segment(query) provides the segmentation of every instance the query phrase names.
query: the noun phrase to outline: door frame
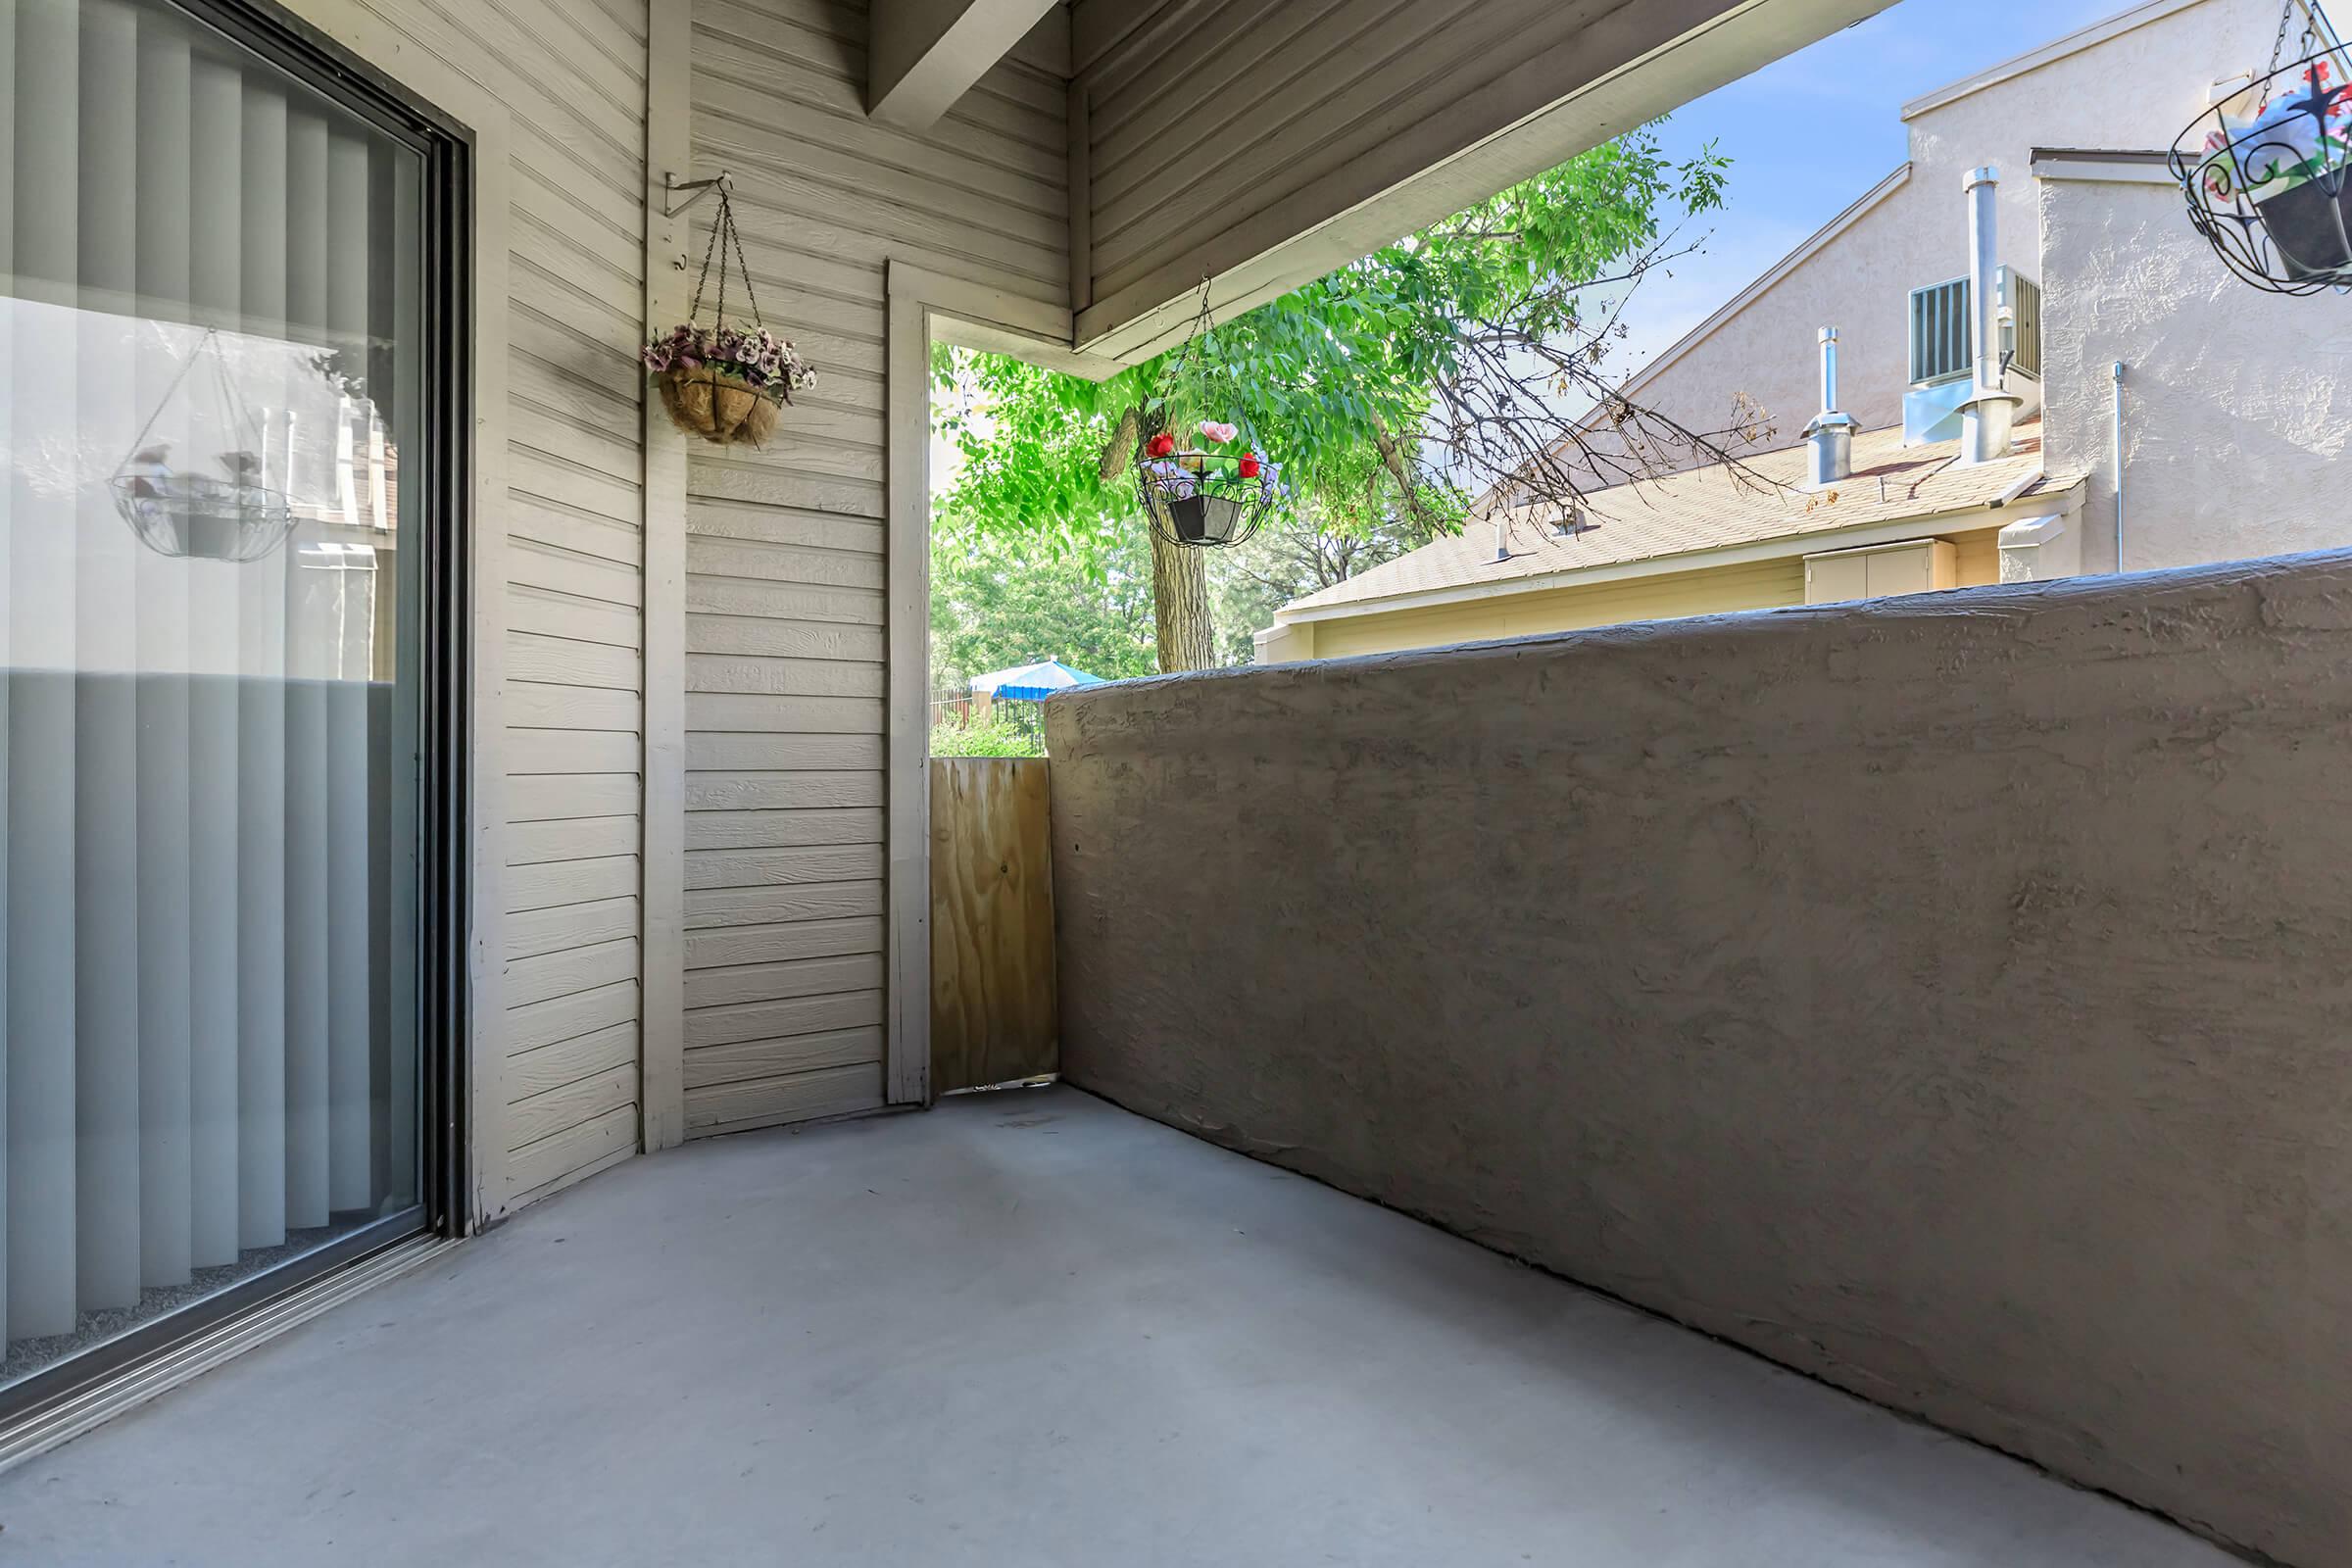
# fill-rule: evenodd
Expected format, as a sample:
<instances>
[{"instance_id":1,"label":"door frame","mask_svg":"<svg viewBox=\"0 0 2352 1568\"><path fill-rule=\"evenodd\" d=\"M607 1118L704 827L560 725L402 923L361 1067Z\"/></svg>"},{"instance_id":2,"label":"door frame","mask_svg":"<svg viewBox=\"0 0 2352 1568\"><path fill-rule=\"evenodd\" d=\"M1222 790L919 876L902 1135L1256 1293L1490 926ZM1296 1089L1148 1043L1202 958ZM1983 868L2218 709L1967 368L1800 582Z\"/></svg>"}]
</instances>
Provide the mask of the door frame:
<instances>
[{"instance_id":1,"label":"door frame","mask_svg":"<svg viewBox=\"0 0 2352 1568\"><path fill-rule=\"evenodd\" d=\"M437 1054L438 1097L430 1107L435 1144L426 1150L444 1187L433 1230L449 1239L474 1235L499 1212L506 1194L503 1138L488 1137L476 1106L503 1106L506 887L505 604L507 481L511 111L496 95L352 0L173 0L179 4L276 14L280 30L302 39L347 80L435 123L469 149L462 187L451 193L441 219L464 232L448 318L428 328L454 334L457 352L450 366L460 415L447 434L451 468L439 499L454 516L440 575L426 592L444 617L450 667L435 691L446 703L427 718L449 785L434 851L423 867L427 919L446 918L450 937L430 947L447 960L428 988L425 1049Z\"/></svg>"},{"instance_id":2,"label":"door frame","mask_svg":"<svg viewBox=\"0 0 2352 1568\"><path fill-rule=\"evenodd\" d=\"M924 1104L930 1102L930 858L928 746L931 483L931 350L939 343L998 353L1087 379L1103 380L1124 367L1115 361L1073 352L1071 311L892 259L887 276L887 582L886 997L885 1100L892 1104Z\"/></svg>"}]
</instances>

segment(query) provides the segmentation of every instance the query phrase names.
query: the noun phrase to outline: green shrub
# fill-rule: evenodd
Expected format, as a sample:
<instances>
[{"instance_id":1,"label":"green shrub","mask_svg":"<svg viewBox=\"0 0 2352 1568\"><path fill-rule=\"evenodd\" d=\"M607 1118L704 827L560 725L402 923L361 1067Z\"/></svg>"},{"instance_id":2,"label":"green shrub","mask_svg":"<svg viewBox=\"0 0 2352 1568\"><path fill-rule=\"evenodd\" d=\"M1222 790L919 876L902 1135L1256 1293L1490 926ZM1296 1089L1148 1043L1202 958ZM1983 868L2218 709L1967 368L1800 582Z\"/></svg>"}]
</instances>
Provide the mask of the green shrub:
<instances>
[{"instance_id":1,"label":"green shrub","mask_svg":"<svg viewBox=\"0 0 2352 1568\"><path fill-rule=\"evenodd\" d=\"M951 719L934 727L930 737L930 755L938 757L1034 757L1044 755L1042 747L1024 727L1002 717L993 717L985 722L969 722Z\"/></svg>"}]
</instances>

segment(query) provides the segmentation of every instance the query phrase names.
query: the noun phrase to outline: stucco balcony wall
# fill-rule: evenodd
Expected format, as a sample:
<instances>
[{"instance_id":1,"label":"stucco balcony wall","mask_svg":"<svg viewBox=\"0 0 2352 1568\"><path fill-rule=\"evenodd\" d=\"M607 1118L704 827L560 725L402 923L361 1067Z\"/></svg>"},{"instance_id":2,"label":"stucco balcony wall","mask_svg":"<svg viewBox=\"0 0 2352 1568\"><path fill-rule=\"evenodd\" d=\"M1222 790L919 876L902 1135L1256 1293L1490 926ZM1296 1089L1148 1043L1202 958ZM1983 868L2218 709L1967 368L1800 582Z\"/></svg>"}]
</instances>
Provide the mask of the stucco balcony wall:
<instances>
[{"instance_id":1,"label":"stucco balcony wall","mask_svg":"<svg viewBox=\"0 0 2352 1568\"><path fill-rule=\"evenodd\" d=\"M2291 1563L2352 1560L2352 553L2147 575L1976 590L1096 688L1049 703L1066 1076L1127 1106L1418 1215Z\"/></svg>"}]
</instances>

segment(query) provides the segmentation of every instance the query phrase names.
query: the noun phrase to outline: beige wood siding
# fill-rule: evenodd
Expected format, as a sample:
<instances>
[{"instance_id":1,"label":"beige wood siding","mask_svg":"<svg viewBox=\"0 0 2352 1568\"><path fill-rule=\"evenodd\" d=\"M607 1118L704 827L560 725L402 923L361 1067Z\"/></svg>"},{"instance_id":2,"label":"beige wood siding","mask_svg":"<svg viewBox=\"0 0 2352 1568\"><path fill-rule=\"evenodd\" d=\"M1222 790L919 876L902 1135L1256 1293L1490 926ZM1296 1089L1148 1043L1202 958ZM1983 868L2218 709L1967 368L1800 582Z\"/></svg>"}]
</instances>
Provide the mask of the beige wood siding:
<instances>
[{"instance_id":1,"label":"beige wood siding","mask_svg":"<svg viewBox=\"0 0 2352 1568\"><path fill-rule=\"evenodd\" d=\"M1174 37L1148 25L1092 79L1088 112L1094 298L1103 298L1138 280L1172 251L1199 243L1202 223L1221 229L1273 208L1363 154L1370 140L1468 93L1531 52L1529 35L1572 32L1594 9L1591 4L1550 5L1542 0L1424 0L1404 7L1388 0L1287 0L1281 4L1191 7Z\"/></svg>"},{"instance_id":2,"label":"beige wood siding","mask_svg":"<svg viewBox=\"0 0 2352 1568\"><path fill-rule=\"evenodd\" d=\"M697 173L732 172L738 220L764 319L816 362L820 382L785 414L767 450L695 448L688 467L686 590L685 1106L689 1137L873 1107L884 1102L886 561L886 263L893 258L1058 306L1067 300L1066 136L1062 80L1018 57L999 66L933 129L917 135L868 123L862 111L866 9L858 0L696 0L692 48L693 141ZM707 202L695 212L690 264L698 269L712 218Z\"/></svg>"},{"instance_id":3,"label":"beige wood siding","mask_svg":"<svg viewBox=\"0 0 2352 1568\"><path fill-rule=\"evenodd\" d=\"M1072 6L1072 143L1086 197L1071 242L1081 257L1076 340L1090 350L1132 359L1179 341L1202 275L1215 276L1220 309L1246 309L1556 163L1883 7L1883 0L1079 0Z\"/></svg>"},{"instance_id":4,"label":"beige wood siding","mask_svg":"<svg viewBox=\"0 0 2352 1568\"><path fill-rule=\"evenodd\" d=\"M1790 559L1471 601L1423 609L1284 624L1285 632L1311 629L1312 643L1286 637L1283 653L1265 659L1333 658L1430 647L1624 622L1716 613L1806 602L1803 559ZM1997 527L1944 535L1952 551L1953 587L1979 586L1998 582Z\"/></svg>"},{"instance_id":5,"label":"beige wood siding","mask_svg":"<svg viewBox=\"0 0 2352 1568\"><path fill-rule=\"evenodd\" d=\"M507 341L475 348L507 357L506 513L472 524L505 531L503 602L504 737L506 783L503 801L480 803L494 824L505 892L503 1031L475 1048L501 1054L499 1103L476 1106L486 1212L495 1215L635 1152L638 1142L642 440L636 350L641 320L646 24L645 0L353 0L354 10L371 15L509 107L511 117Z\"/></svg>"},{"instance_id":6,"label":"beige wood siding","mask_svg":"<svg viewBox=\"0 0 2352 1568\"><path fill-rule=\"evenodd\" d=\"M1624 622L1715 613L1804 603L1803 561L1791 559L1572 588L1511 595L1422 609L1314 622L1316 658L1334 658L1520 636Z\"/></svg>"},{"instance_id":7,"label":"beige wood siding","mask_svg":"<svg viewBox=\"0 0 2352 1568\"><path fill-rule=\"evenodd\" d=\"M1955 549L1956 585L1962 587L1988 585L1999 582L1998 528L1988 528L1948 536Z\"/></svg>"}]
</instances>

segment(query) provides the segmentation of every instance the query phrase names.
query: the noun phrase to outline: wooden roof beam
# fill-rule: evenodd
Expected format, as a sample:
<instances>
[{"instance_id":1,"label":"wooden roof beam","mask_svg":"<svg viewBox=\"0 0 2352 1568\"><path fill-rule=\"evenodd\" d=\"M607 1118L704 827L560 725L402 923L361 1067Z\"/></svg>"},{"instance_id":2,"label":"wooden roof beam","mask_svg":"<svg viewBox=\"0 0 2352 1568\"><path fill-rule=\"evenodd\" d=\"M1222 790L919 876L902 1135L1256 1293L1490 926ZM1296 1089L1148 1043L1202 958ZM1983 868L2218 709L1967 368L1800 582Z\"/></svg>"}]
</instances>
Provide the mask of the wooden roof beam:
<instances>
[{"instance_id":1,"label":"wooden roof beam","mask_svg":"<svg viewBox=\"0 0 2352 1568\"><path fill-rule=\"evenodd\" d=\"M1055 8L1056 0L875 0L870 11L866 106L870 119L907 130L927 129Z\"/></svg>"}]
</instances>

